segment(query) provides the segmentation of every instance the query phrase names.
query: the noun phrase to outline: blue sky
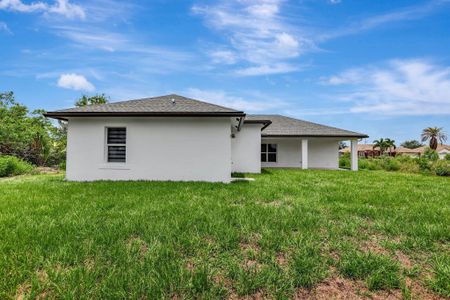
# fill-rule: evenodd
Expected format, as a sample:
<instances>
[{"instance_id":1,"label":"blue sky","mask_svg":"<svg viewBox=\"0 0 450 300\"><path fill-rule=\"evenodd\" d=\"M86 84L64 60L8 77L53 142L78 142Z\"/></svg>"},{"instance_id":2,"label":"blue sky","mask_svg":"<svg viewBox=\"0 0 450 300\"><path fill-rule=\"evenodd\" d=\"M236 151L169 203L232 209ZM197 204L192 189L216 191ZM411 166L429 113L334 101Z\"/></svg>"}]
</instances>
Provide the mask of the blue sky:
<instances>
[{"instance_id":1,"label":"blue sky","mask_svg":"<svg viewBox=\"0 0 450 300\"><path fill-rule=\"evenodd\" d=\"M113 101L175 93L244 110L249 113L277 113L370 134L370 141L382 137L394 138L398 143L407 139L418 139L422 128L430 126L444 127L450 134L450 0L405 1L359 0L212 0L175 1L51 0L0 0L0 91L14 90L18 100L31 108L57 109L69 107L83 94L105 93Z\"/></svg>"}]
</instances>

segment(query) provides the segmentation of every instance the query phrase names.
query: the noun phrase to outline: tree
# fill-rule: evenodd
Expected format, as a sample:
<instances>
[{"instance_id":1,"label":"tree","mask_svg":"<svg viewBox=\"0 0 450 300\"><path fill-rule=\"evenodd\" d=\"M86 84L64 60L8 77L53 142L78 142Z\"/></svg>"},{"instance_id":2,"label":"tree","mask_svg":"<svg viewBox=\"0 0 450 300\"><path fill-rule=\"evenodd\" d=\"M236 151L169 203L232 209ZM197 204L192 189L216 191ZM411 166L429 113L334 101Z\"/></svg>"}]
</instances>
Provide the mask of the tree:
<instances>
[{"instance_id":1,"label":"tree","mask_svg":"<svg viewBox=\"0 0 450 300\"><path fill-rule=\"evenodd\" d=\"M41 110L36 110L30 113L27 107L15 101L14 92L7 92L5 93L0 93L0 154L16 156L37 165L46 165L54 152L55 136L60 129L54 126L50 120L46 119L43 115L45 111ZM58 156L60 160L65 158L65 147L64 152Z\"/></svg>"},{"instance_id":2,"label":"tree","mask_svg":"<svg viewBox=\"0 0 450 300\"><path fill-rule=\"evenodd\" d=\"M391 155L392 151L392 149L396 149L395 141L388 138L386 138L385 141L387 148L389 151L389 155Z\"/></svg>"},{"instance_id":3,"label":"tree","mask_svg":"<svg viewBox=\"0 0 450 300\"><path fill-rule=\"evenodd\" d=\"M389 149L389 153L391 153L391 149L394 148L394 149L396 148L395 143L395 141L388 138L385 139L381 138L378 140L374 140L373 142L374 144L373 149L378 148L380 149L380 153L383 155L386 150Z\"/></svg>"},{"instance_id":4,"label":"tree","mask_svg":"<svg viewBox=\"0 0 450 300\"><path fill-rule=\"evenodd\" d=\"M435 127L430 127L423 129L421 136L422 143L423 142L429 141L429 147L434 150L436 150L438 145L438 141L442 144L447 140L447 136L442 127L441 128Z\"/></svg>"},{"instance_id":5,"label":"tree","mask_svg":"<svg viewBox=\"0 0 450 300\"><path fill-rule=\"evenodd\" d=\"M339 150L341 150L347 148L347 144L345 142L341 141L339 143Z\"/></svg>"},{"instance_id":6,"label":"tree","mask_svg":"<svg viewBox=\"0 0 450 300\"><path fill-rule=\"evenodd\" d=\"M426 147L426 148L423 155L424 158L434 161L437 161L439 158L439 156L436 150L429 148L431 147Z\"/></svg>"},{"instance_id":7,"label":"tree","mask_svg":"<svg viewBox=\"0 0 450 300\"><path fill-rule=\"evenodd\" d=\"M414 140L408 140L404 142L400 145L403 147L411 149L415 149L420 147L424 145L419 142L420 141Z\"/></svg>"},{"instance_id":8,"label":"tree","mask_svg":"<svg viewBox=\"0 0 450 300\"><path fill-rule=\"evenodd\" d=\"M31 141L34 133L36 132L36 123L30 119L28 108L16 102L13 92L8 92L4 93L0 93L0 154L8 154L18 156L22 158L27 158L29 153Z\"/></svg>"},{"instance_id":9,"label":"tree","mask_svg":"<svg viewBox=\"0 0 450 300\"><path fill-rule=\"evenodd\" d=\"M109 98L104 95L106 94L96 94L98 95L90 96L91 97L84 95L75 102L75 106L80 107L88 105L91 105L104 104L109 102Z\"/></svg>"}]
</instances>

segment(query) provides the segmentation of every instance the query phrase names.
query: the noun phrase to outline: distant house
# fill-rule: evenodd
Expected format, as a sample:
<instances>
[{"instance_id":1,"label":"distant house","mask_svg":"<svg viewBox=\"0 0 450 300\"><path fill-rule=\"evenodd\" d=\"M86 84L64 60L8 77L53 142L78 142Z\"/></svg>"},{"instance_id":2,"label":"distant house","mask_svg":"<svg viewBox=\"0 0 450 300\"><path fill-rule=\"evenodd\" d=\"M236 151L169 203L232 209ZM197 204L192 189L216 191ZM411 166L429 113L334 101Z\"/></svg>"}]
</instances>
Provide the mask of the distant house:
<instances>
[{"instance_id":1,"label":"distant house","mask_svg":"<svg viewBox=\"0 0 450 300\"><path fill-rule=\"evenodd\" d=\"M413 149L402 147L398 147L395 149L391 149L390 154L391 156L395 156L400 155L414 157L419 157L423 155L428 146L423 146ZM374 144L358 144L358 157L362 158L366 158L377 157L381 155L379 148L374 148ZM441 144L437 147L436 151L438 154L440 159L445 159L446 154L450 154L450 145L445 145ZM340 154L342 154L350 152L350 149L348 147L340 150ZM389 155L389 150L385 151L385 155Z\"/></svg>"},{"instance_id":2,"label":"distant house","mask_svg":"<svg viewBox=\"0 0 450 300\"><path fill-rule=\"evenodd\" d=\"M248 115L241 111L176 95L164 96L73 108L49 112L45 116L68 121L68 127L66 179L77 181L106 180L161 180L230 182L232 172L260 173L262 167L284 167L338 169L338 146L340 141L351 141L352 149L352 170L358 170L356 152L358 140L368 135L278 115Z\"/></svg>"},{"instance_id":3,"label":"distant house","mask_svg":"<svg viewBox=\"0 0 450 300\"><path fill-rule=\"evenodd\" d=\"M404 147L398 147L396 150L396 155L401 155L413 157L419 157L424 153L425 147L420 147L413 149L408 148Z\"/></svg>"},{"instance_id":4,"label":"distant house","mask_svg":"<svg viewBox=\"0 0 450 300\"><path fill-rule=\"evenodd\" d=\"M400 155L405 155L413 157L419 157L424 154L425 150L429 147L427 146L423 146L414 149L410 149L402 147L396 149L397 154ZM439 144L436 150L438 154L440 159L444 159L447 154L450 154L450 145Z\"/></svg>"},{"instance_id":5,"label":"distant house","mask_svg":"<svg viewBox=\"0 0 450 300\"><path fill-rule=\"evenodd\" d=\"M357 149L358 153L358 157L363 158L369 158L378 157L381 155L381 151L378 147L374 147L374 144L358 144ZM351 152L350 148L348 147L347 147L340 150L340 154L342 154ZM395 156L395 149L391 149L391 151L387 150L385 151L385 155L389 155L389 151L391 156Z\"/></svg>"},{"instance_id":6,"label":"distant house","mask_svg":"<svg viewBox=\"0 0 450 300\"><path fill-rule=\"evenodd\" d=\"M438 146L436 150L437 151L440 158L440 159L444 159L447 154L450 154L450 145L441 145L443 144L439 145Z\"/></svg>"}]
</instances>

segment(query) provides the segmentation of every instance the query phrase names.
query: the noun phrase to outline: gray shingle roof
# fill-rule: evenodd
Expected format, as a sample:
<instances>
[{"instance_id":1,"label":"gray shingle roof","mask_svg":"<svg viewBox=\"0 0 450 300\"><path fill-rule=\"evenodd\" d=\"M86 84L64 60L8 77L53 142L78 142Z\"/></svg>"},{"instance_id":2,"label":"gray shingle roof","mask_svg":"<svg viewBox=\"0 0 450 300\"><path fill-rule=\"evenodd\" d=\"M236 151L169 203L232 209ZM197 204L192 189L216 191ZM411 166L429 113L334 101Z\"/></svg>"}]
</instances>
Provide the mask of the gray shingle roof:
<instances>
[{"instance_id":1,"label":"gray shingle roof","mask_svg":"<svg viewBox=\"0 0 450 300\"><path fill-rule=\"evenodd\" d=\"M369 137L365 134L359 133L328 126L292 118L279 115L247 115L245 119L248 120L269 120L273 122L261 132L263 137L277 136L308 137L351 137L362 138Z\"/></svg>"},{"instance_id":2,"label":"gray shingle roof","mask_svg":"<svg viewBox=\"0 0 450 300\"><path fill-rule=\"evenodd\" d=\"M173 94L163 96L116 102L104 104L83 106L49 112L45 115L52 117L87 116L88 115L96 116L103 115L190 115L217 115L234 116L245 115L240 111L201 101Z\"/></svg>"}]
</instances>

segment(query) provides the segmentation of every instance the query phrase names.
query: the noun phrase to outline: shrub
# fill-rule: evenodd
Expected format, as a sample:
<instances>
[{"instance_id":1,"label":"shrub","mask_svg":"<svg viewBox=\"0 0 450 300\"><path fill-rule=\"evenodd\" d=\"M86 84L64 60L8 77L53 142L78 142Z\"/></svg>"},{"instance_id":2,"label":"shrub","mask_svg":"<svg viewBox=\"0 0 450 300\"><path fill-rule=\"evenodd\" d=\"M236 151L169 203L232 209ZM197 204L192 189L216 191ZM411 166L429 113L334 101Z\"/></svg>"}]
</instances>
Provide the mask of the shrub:
<instances>
[{"instance_id":1,"label":"shrub","mask_svg":"<svg viewBox=\"0 0 450 300\"><path fill-rule=\"evenodd\" d=\"M30 164L16 157L12 156L0 156L0 177L12 176L17 175L28 173L32 171L34 167Z\"/></svg>"},{"instance_id":2,"label":"shrub","mask_svg":"<svg viewBox=\"0 0 450 300\"><path fill-rule=\"evenodd\" d=\"M434 163L433 168L434 173L439 176L450 176L450 161L444 160L439 160Z\"/></svg>"},{"instance_id":3,"label":"shrub","mask_svg":"<svg viewBox=\"0 0 450 300\"><path fill-rule=\"evenodd\" d=\"M421 171L420 168L419 164L413 159L411 159L406 161L401 162L400 166L400 170L401 172L412 173L418 173Z\"/></svg>"},{"instance_id":4,"label":"shrub","mask_svg":"<svg viewBox=\"0 0 450 300\"><path fill-rule=\"evenodd\" d=\"M395 159L402 164L405 163L407 163L414 162L414 158L410 156L406 155L399 155L395 156Z\"/></svg>"},{"instance_id":5,"label":"shrub","mask_svg":"<svg viewBox=\"0 0 450 300\"><path fill-rule=\"evenodd\" d=\"M62 170L66 170L66 161L64 160L60 162L58 166L59 169Z\"/></svg>"},{"instance_id":6,"label":"shrub","mask_svg":"<svg viewBox=\"0 0 450 300\"><path fill-rule=\"evenodd\" d=\"M368 169L369 161L366 159L359 159L358 163L359 169Z\"/></svg>"},{"instance_id":7,"label":"shrub","mask_svg":"<svg viewBox=\"0 0 450 300\"><path fill-rule=\"evenodd\" d=\"M380 160L374 159L373 159L369 161L367 167L368 170L381 170L382 168L380 164L377 162Z\"/></svg>"},{"instance_id":8,"label":"shrub","mask_svg":"<svg viewBox=\"0 0 450 300\"><path fill-rule=\"evenodd\" d=\"M450 154L446 154L444 158L445 160L450 161Z\"/></svg>"},{"instance_id":9,"label":"shrub","mask_svg":"<svg viewBox=\"0 0 450 300\"><path fill-rule=\"evenodd\" d=\"M350 169L351 167L350 157L350 153L344 153L339 159L339 167L341 168Z\"/></svg>"},{"instance_id":10,"label":"shrub","mask_svg":"<svg viewBox=\"0 0 450 300\"><path fill-rule=\"evenodd\" d=\"M419 165L420 171L425 172L429 172L431 169L431 165L430 161L426 158L425 157L421 157L416 159L417 164Z\"/></svg>"},{"instance_id":11,"label":"shrub","mask_svg":"<svg viewBox=\"0 0 450 300\"><path fill-rule=\"evenodd\" d=\"M383 169L387 170L388 171L398 171L400 168L400 162L393 158L388 157L383 159L382 164Z\"/></svg>"},{"instance_id":12,"label":"shrub","mask_svg":"<svg viewBox=\"0 0 450 300\"><path fill-rule=\"evenodd\" d=\"M433 161L437 161L439 158L439 157L438 153L434 150L428 147L427 147L423 155L425 158Z\"/></svg>"}]
</instances>

